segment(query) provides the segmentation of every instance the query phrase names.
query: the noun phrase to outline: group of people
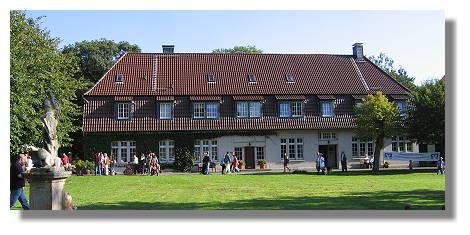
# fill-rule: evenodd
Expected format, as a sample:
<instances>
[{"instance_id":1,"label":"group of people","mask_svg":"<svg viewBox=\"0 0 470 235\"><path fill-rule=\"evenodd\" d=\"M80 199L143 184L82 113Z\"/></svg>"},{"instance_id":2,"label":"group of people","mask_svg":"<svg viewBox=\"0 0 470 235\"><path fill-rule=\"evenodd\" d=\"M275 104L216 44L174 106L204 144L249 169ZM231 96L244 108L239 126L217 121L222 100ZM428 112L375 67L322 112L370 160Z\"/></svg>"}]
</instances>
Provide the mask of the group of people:
<instances>
[{"instance_id":1,"label":"group of people","mask_svg":"<svg viewBox=\"0 0 470 235\"><path fill-rule=\"evenodd\" d=\"M235 152L227 152L220 160L220 164L222 168L222 174L235 173L240 171L239 165L240 167L239 161L237 157L234 153ZM202 165L202 169L201 173L205 175L209 175L209 169L212 162L208 152L204 152L203 155Z\"/></svg>"},{"instance_id":2,"label":"group of people","mask_svg":"<svg viewBox=\"0 0 470 235\"><path fill-rule=\"evenodd\" d=\"M316 161L316 167L317 173L320 173L320 170L324 175L331 174L332 167L327 160L323 157L323 153L318 152L316 158L315 163ZM340 157L342 172L347 172L347 159L346 154L342 150Z\"/></svg>"},{"instance_id":3,"label":"group of people","mask_svg":"<svg viewBox=\"0 0 470 235\"><path fill-rule=\"evenodd\" d=\"M116 157L113 155L108 156L107 153L100 153L102 152L95 154L95 175L106 175L106 176L110 175L114 175L116 174L115 167L116 161Z\"/></svg>"},{"instance_id":4,"label":"group of people","mask_svg":"<svg viewBox=\"0 0 470 235\"><path fill-rule=\"evenodd\" d=\"M150 151L147 155L143 153L141 155L139 159L134 153L130 165L134 175L138 174L145 175L156 175L158 176L161 170L158 158L155 153L151 152Z\"/></svg>"}]
</instances>

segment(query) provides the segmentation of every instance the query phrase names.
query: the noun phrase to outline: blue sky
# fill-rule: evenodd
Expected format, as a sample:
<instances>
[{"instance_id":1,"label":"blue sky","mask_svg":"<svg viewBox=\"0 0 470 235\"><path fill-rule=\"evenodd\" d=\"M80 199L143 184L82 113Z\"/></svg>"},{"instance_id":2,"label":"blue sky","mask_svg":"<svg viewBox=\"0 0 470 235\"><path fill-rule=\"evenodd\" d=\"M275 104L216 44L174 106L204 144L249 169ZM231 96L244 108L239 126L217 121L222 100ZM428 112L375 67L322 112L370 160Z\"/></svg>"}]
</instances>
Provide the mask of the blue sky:
<instances>
[{"instance_id":1,"label":"blue sky","mask_svg":"<svg viewBox=\"0 0 470 235\"><path fill-rule=\"evenodd\" d=\"M365 55L377 55L382 51L395 60L395 67L402 65L416 80L417 85L424 80L443 77L445 70L444 11L438 11L26 11L31 16L46 16L42 21L42 26L47 28L53 36L62 39L61 46L79 41L103 38L119 41L126 41L140 46L143 52L161 52L161 44L175 44L175 52L209 52L216 48L228 48L237 45L254 45L267 53L307 53L352 54L352 43L363 42Z\"/></svg>"}]
</instances>

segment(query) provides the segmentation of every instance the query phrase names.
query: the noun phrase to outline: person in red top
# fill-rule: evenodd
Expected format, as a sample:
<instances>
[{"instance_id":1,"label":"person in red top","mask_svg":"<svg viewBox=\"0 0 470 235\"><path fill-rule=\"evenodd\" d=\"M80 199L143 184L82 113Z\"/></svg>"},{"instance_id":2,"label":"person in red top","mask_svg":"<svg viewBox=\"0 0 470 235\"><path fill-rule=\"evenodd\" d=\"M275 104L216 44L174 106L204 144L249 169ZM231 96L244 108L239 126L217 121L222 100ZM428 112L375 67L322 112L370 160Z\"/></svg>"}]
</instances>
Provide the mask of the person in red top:
<instances>
[{"instance_id":1,"label":"person in red top","mask_svg":"<svg viewBox=\"0 0 470 235\"><path fill-rule=\"evenodd\" d=\"M61 160L63 164L65 167L66 169L68 166L69 162L69 158L64 152L61 159Z\"/></svg>"},{"instance_id":2,"label":"person in red top","mask_svg":"<svg viewBox=\"0 0 470 235\"><path fill-rule=\"evenodd\" d=\"M102 157L101 153L97 153L95 157L95 175L101 175L102 164L102 160L101 157Z\"/></svg>"}]
</instances>

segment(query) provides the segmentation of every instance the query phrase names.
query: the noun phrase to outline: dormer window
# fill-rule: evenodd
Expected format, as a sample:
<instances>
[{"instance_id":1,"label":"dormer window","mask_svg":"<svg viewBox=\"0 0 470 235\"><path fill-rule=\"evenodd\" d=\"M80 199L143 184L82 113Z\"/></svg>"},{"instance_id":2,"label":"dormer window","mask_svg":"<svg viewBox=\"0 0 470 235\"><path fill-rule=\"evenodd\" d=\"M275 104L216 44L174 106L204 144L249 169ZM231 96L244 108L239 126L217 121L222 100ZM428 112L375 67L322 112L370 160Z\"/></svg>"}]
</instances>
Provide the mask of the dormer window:
<instances>
[{"instance_id":1,"label":"dormer window","mask_svg":"<svg viewBox=\"0 0 470 235\"><path fill-rule=\"evenodd\" d=\"M395 103L398 107L399 109L400 116L407 116L407 106L405 101L403 100L396 100Z\"/></svg>"},{"instance_id":2,"label":"dormer window","mask_svg":"<svg viewBox=\"0 0 470 235\"><path fill-rule=\"evenodd\" d=\"M294 80L292 76L293 75L287 74L286 77L287 82L294 82Z\"/></svg>"},{"instance_id":3,"label":"dormer window","mask_svg":"<svg viewBox=\"0 0 470 235\"><path fill-rule=\"evenodd\" d=\"M248 77L248 81L251 83L256 83L256 79L255 75L251 74L249 74Z\"/></svg>"},{"instance_id":4,"label":"dormer window","mask_svg":"<svg viewBox=\"0 0 470 235\"><path fill-rule=\"evenodd\" d=\"M117 74L115 77L115 82L118 83L122 83L123 81L123 75L121 74Z\"/></svg>"},{"instance_id":5,"label":"dormer window","mask_svg":"<svg viewBox=\"0 0 470 235\"><path fill-rule=\"evenodd\" d=\"M215 76L213 74L209 74L208 77L208 82L211 83L215 83Z\"/></svg>"}]
</instances>

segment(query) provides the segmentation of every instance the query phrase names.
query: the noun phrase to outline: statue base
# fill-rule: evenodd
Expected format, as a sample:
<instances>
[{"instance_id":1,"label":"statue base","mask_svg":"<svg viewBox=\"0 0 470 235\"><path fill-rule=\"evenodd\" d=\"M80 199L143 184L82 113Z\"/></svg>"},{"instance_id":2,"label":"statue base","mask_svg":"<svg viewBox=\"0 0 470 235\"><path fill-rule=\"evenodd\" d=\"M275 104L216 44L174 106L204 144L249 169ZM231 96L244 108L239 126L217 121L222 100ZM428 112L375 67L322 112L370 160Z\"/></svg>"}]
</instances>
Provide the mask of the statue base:
<instances>
[{"instance_id":1,"label":"statue base","mask_svg":"<svg viewBox=\"0 0 470 235\"><path fill-rule=\"evenodd\" d=\"M30 185L29 200L31 210L63 210L64 189L64 185L67 178L71 176L72 172L63 170L63 168L47 167L42 167L40 168L33 168L29 173L23 173L25 178L29 179Z\"/></svg>"}]
</instances>

